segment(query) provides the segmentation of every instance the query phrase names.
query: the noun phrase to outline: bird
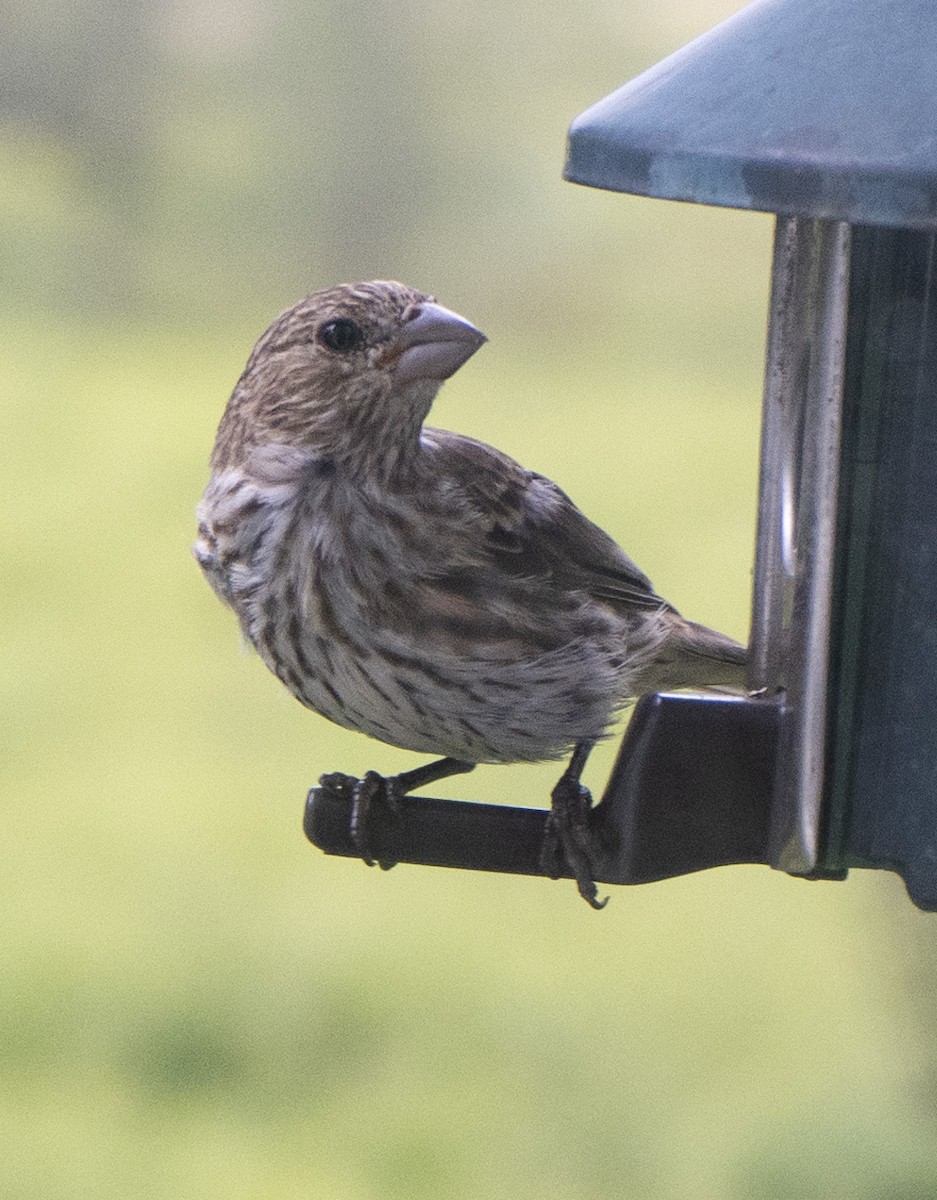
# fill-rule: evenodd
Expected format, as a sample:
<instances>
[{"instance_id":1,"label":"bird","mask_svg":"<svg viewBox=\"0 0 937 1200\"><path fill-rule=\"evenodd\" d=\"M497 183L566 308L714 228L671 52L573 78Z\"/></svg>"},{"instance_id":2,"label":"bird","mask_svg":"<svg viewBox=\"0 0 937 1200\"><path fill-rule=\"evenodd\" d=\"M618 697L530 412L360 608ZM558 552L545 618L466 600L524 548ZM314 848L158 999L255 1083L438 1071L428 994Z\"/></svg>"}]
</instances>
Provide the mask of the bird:
<instances>
[{"instance_id":1,"label":"bird","mask_svg":"<svg viewBox=\"0 0 937 1200\"><path fill-rule=\"evenodd\" d=\"M601 908L594 879L599 853L587 821L592 798L580 779L592 745L610 733L626 705L644 693L687 687L745 688L748 651L727 636L682 617L611 537L589 519L557 484L480 440L425 424L438 390L488 340L473 324L414 287L385 279L317 290L283 312L258 339L221 417L210 461L210 478L197 508L196 559L213 590L236 614L243 634L295 699L334 723L435 760L397 775L325 773L319 783L352 796L351 837L369 865L368 817L375 801L394 809L409 791L478 765L570 760L551 795L542 859L545 873L557 875L564 860L588 904Z\"/></svg>"}]
</instances>

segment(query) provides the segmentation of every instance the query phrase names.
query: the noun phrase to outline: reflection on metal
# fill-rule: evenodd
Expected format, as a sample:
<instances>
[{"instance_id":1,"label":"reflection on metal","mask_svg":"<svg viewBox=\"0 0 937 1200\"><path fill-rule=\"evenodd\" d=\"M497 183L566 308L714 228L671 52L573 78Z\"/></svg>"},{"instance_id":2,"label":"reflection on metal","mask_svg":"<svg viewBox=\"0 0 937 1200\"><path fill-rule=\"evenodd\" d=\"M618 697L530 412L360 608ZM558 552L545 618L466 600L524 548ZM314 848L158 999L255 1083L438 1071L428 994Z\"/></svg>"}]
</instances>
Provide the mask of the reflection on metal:
<instances>
[{"instance_id":1,"label":"reflection on metal","mask_svg":"<svg viewBox=\"0 0 937 1200\"><path fill-rule=\"evenodd\" d=\"M781 702L783 717L769 856L772 864L791 873L808 874L817 868L826 741L827 648L829 637L849 279L850 226L843 222L778 218L776 236L764 403L760 492L752 622L752 685L769 702Z\"/></svg>"}]
</instances>

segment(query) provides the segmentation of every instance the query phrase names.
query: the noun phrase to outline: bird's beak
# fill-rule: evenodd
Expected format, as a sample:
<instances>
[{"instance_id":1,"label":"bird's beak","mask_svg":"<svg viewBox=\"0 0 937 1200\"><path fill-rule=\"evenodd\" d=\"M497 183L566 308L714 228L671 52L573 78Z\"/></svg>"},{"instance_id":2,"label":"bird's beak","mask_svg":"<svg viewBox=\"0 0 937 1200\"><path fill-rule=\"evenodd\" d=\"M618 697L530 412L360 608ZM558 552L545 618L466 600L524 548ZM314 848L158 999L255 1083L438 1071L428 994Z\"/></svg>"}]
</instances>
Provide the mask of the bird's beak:
<instances>
[{"instance_id":1,"label":"bird's beak","mask_svg":"<svg viewBox=\"0 0 937 1200\"><path fill-rule=\"evenodd\" d=\"M448 378L475 353L486 340L485 335L459 315L433 302L425 301L418 305L396 339L394 349L396 353L395 375L398 383L408 384L420 380L442 381Z\"/></svg>"}]
</instances>

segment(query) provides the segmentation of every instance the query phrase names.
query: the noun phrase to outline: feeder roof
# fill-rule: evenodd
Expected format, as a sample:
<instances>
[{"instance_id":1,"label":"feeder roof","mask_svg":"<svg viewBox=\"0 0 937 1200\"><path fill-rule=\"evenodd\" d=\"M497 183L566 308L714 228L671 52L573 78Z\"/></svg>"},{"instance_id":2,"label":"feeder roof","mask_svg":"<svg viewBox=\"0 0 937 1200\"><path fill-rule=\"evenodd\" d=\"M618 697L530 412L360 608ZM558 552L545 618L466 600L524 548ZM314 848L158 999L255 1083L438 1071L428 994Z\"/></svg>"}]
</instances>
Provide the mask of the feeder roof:
<instances>
[{"instance_id":1,"label":"feeder roof","mask_svg":"<svg viewBox=\"0 0 937 1200\"><path fill-rule=\"evenodd\" d=\"M655 197L861 223L937 228L937 2L933 0L759 0L586 110L570 126L565 178L581 184Z\"/></svg>"}]
</instances>

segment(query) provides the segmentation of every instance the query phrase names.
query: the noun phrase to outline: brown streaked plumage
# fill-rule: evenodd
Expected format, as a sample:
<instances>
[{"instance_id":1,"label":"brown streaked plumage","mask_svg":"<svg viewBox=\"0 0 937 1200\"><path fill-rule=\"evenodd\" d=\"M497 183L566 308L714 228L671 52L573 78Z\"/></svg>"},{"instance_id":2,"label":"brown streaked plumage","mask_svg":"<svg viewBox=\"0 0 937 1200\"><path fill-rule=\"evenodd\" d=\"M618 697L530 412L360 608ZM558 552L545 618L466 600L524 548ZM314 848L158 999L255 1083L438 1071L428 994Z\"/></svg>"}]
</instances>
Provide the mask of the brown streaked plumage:
<instances>
[{"instance_id":1,"label":"brown streaked plumage","mask_svg":"<svg viewBox=\"0 0 937 1200\"><path fill-rule=\"evenodd\" d=\"M486 340L469 323L402 283L375 281L314 293L283 314L257 342L221 421L211 462L212 475L198 509L197 558L216 593L237 612L243 630L268 665L301 702L338 723L403 748L443 756L442 763L386 781L371 773L362 781L325 777L354 791L356 837L364 852L366 808L376 791L388 797L481 762L539 761L578 752L554 795L554 833L589 902L596 903L579 775L590 745L604 735L624 704L639 693L686 686L744 686L746 653L735 641L682 618L611 538L586 518L558 486L480 441L423 425L437 390Z\"/></svg>"}]
</instances>

